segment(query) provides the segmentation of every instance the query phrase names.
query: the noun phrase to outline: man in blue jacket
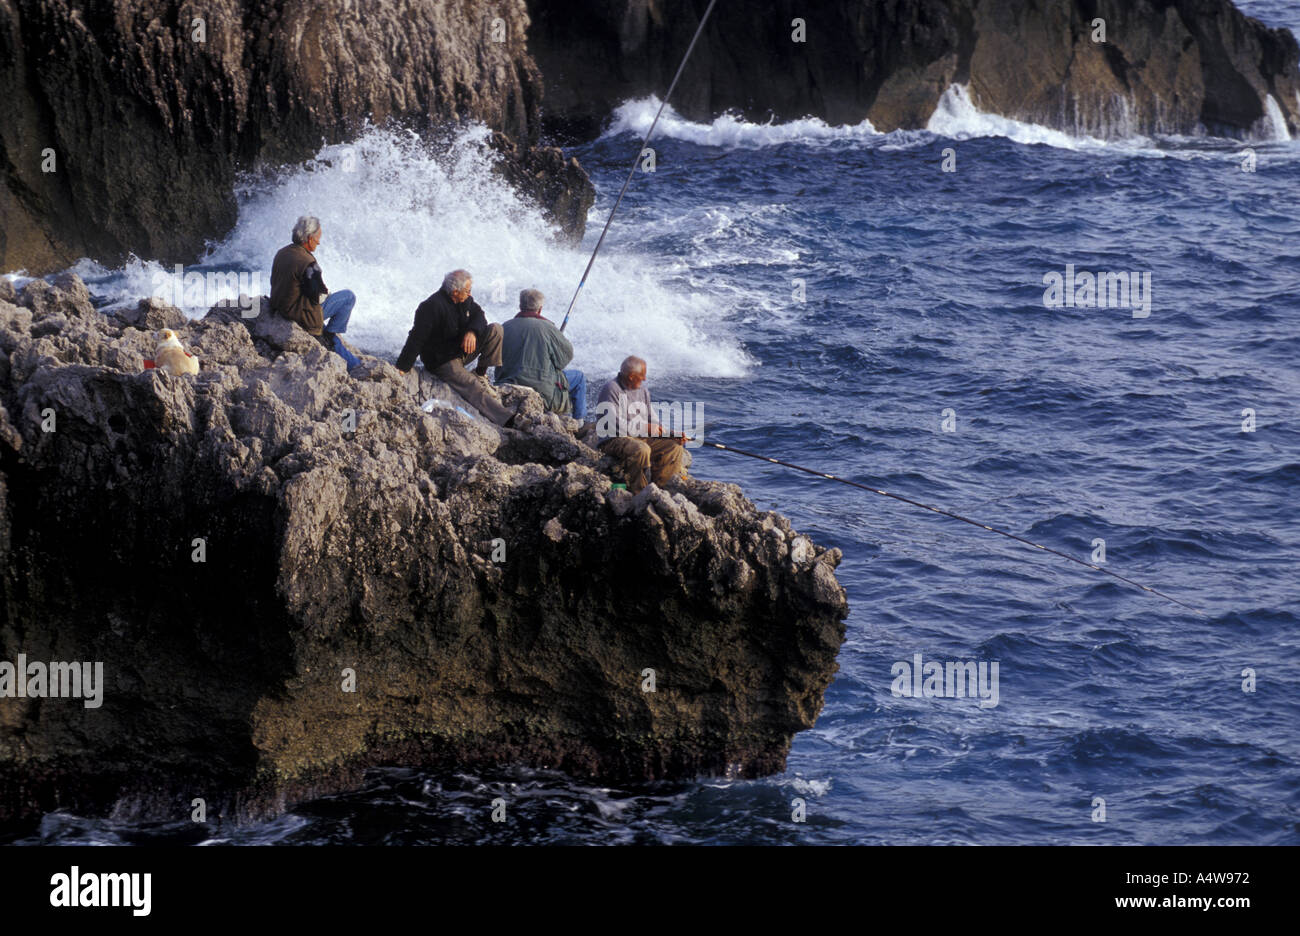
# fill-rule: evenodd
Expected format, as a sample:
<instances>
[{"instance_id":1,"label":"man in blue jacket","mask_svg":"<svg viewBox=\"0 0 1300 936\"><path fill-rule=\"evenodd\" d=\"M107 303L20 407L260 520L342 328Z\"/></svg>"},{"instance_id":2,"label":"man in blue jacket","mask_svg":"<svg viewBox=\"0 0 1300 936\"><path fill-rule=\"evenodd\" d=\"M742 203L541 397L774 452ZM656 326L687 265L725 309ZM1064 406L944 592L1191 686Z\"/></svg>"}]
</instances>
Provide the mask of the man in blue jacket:
<instances>
[{"instance_id":1,"label":"man in blue jacket","mask_svg":"<svg viewBox=\"0 0 1300 936\"><path fill-rule=\"evenodd\" d=\"M445 276L441 289L423 301L417 308L413 325L395 366L402 372L409 371L418 355L427 370L450 385L483 415L498 425L512 427L516 413L503 405L491 390L486 379L487 368L501 365L502 326L487 323L483 310L472 298L472 276L466 270L455 270ZM466 368L477 357L479 362L472 375Z\"/></svg>"}]
</instances>

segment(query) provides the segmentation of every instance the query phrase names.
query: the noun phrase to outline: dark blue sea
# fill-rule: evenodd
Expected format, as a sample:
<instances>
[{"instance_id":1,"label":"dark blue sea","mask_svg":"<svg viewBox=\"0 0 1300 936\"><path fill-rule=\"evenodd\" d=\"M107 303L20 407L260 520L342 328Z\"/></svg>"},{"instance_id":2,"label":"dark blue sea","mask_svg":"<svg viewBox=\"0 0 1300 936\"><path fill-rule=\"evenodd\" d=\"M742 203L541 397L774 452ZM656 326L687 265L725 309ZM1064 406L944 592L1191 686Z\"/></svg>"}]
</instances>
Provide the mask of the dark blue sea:
<instances>
[{"instance_id":1,"label":"dark blue sea","mask_svg":"<svg viewBox=\"0 0 1300 936\"><path fill-rule=\"evenodd\" d=\"M806 465L962 514L1090 562L1104 539L1105 567L1201 609L1203 614L995 534L892 500L716 450L696 450L693 474L741 484L751 499L845 556L838 573L851 605L838 673L816 727L797 736L784 774L754 781L713 778L626 788L595 786L551 772L510 768L483 774L374 771L362 792L313 801L259 826L210 830L50 815L30 842L921 844L1300 844L1300 144L1266 132L1250 142L1207 138L1086 140L978 113L956 88L929 130L885 134L811 121L765 126L727 117L697 125L668 112L655 137L656 171L635 177L568 327L590 381L606 380L628 352L646 357L655 398L703 403L707 438ZM405 135L375 128L353 145L361 168L342 172L336 146L307 168L245 183L238 229L212 249L202 268L267 268L295 215L314 208L326 225L320 257L332 285L356 290L355 341L372 353L396 354L416 303L438 286L432 271L468 265L491 318L503 320L519 287L542 287L552 316L561 316L657 103L638 100L619 109L602 139L573 149L600 191L582 247L555 244L542 221L484 171L483 132L470 130L434 156ZM894 666L922 660L999 663L998 700L896 696ZM1047 306L1045 275L1077 271L1149 274L1149 308ZM120 269L78 265L105 304L147 296L162 268L143 257ZM1274 25L1300 24L1300 4L1245 4ZM490 821L492 799L511 802L511 822ZM807 822L791 821L799 799Z\"/></svg>"}]
</instances>

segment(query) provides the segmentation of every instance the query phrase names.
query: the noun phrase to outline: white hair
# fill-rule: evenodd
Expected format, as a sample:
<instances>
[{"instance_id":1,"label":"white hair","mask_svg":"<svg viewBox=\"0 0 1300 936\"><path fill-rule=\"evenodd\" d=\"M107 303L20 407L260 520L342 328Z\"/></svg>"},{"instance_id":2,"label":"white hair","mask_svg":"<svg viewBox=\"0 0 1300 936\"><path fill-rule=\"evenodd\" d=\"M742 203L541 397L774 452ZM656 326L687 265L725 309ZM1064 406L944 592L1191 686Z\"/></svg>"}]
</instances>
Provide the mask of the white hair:
<instances>
[{"instance_id":1,"label":"white hair","mask_svg":"<svg viewBox=\"0 0 1300 936\"><path fill-rule=\"evenodd\" d=\"M442 288L449 296L454 292L462 290L466 284L472 280L472 275L467 271L463 269L457 269L446 274L443 281Z\"/></svg>"},{"instance_id":2,"label":"white hair","mask_svg":"<svg viewBox=\"0 0 1300 936\"><path fill-rule=\"evenodd\" d=\"M545 298L543 293L539 290L535 289L523 289L519 295L519 307L521 311L529 311L541 309Z\"/></svg>"},{"instance_id":3,"label":"white hair","mask_svg":"<svg viewBox=\"0 0 1300 936\"><path fill-rule=\"evenodd\" d=\"M619 373L619 377L625 377L631 374L641 372L646 369L646 364L645 360L635 356L628 356L622 363Z\"/></svg>"},{"instance_id":4,"label":"white hair","mask_svg":"<svg viewBox=\"0 0 1300 936\"><path fill-rule=\"evenodd\" d=\"M320 223L318 218L309 215L305 215L298 218L292 230L292 239L295 244L304 244L320 230Z\"/></svg>"}]
</instances>

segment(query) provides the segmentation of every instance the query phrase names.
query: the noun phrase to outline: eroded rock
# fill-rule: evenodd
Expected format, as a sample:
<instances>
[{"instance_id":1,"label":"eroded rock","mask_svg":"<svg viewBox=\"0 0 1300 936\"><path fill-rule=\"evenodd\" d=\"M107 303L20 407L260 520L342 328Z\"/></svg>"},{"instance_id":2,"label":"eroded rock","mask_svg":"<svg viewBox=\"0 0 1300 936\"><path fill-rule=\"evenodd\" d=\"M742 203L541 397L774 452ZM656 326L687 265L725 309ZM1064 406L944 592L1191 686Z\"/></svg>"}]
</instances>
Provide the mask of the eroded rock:
<instances>
[{"instance_id":1,"label":"eroded rock","mask_svg":"<svg viewBox=\"0 0 1300 936\"><path fill-rule=\"evenodd\" d=\"M369 765L464 766L523 763L609 779L766 774L782 769L793 734L812 725L834 673L847 607L833 572L840 555L793 534L783 517L758 512L736 486L684 479L632 495L612 488L597 451L544 419L539 396L524 388L502 388L508 404L523 403L530 429L506 430L451 408L419 409L430 396L467 405L440 382L369 357L350 379L311 337L216 310L176 329L203 364L198 376L170 376L139 366L153 336L116 316L84 313L77 282L27 285L17 306L0 299L0 659L103 661L106 683L102 707L87 710L76 699L0 699L0 824L20 822L56 807L158 817L188 816L192 797L205 796L210 814L236 818L272 813L303 797L354 787ZM642 691L647 668L655 671L655 692Z\"/></svg>"},{"instance_id":2,"label":"eroded rock","mask_svg":"<svg viewBox=\"0 0 1300 936\"><path fill-rule=\"evenodd\" d=\"M525 0L447 3L394 0L314 0L302 4L262 0L206 0L200 7L180 0L4 0L0 13L0 204L0 269L48 273L88 256L114 267L130 253L169 264L193 262L209 240L221 238L236 222L236 172L308 160L325 144L354 140L366 125L394 122L425 134L472 120L493 128L504 171L564 232L579 239L594 193L584 171L539 144L540 77L527 49Z\"/></svg>"}]
</instances>

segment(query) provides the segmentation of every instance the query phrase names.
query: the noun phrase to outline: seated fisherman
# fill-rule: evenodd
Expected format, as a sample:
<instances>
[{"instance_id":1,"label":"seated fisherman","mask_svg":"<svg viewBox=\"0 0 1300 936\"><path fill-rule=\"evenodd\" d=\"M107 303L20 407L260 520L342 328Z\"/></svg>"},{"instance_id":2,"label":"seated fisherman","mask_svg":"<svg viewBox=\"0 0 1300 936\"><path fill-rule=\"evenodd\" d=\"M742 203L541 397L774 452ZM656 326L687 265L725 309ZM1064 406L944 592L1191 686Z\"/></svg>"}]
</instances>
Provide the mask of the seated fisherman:
<instances>
[{"instance_id":1,"label":"seated fisherman","mask_svg":"<svg viewBox=\"0 0 1300 936\"><path fill-rule=\"evenodd\" d=\"M330 294L323 281L321 268L313 255L323 233L319 220L312 216L301 216L292 229L292 243L280 249L274 258L271 275L271 311L297 323L328 349L340 355L350 369L361 363L344 344L339 336L345 332L356 297L349 289Z\"/></svg>"},{"instance_id":2,"label":"seated fisherman","mask_svg":"<svg viewBox=\"0 0 1300 936\"><path fill-rule=\"evenodd\" d=\"M666 437L666 430L650 419L651 411L649 391L643 386L647 373L647 363L638 357L630 356L623 361L618 377L605 384L600 391L596 405L598 446L600 450L617 460L631 492L636 494L646 486L645 470L652 469L652 481L659 486L683 473L683 465L685 458L684 439Z\"/></svg>"},{"instance_id":3,"label":"seated fisherman","mask_svg":"<svg viewBox=\"0 0 1300 936\"><path fill-rule=\"evenodd\" d=\"M585 378L581 370L564 368L573 358L573 348L558 327L540 314L545 296L537 289L526 289L520 292L518 315L503 325L501 364L495 372L497 383L510 383L530 387L540 393L550 411L562 414L569 413L581 420L586 418Z\"/></svg>"},{"instance_id":4,"label":"seated fisherman","mask_svg":"<svg viewBox=\"0 0 1300 936\"><path fill-rule=\"evenodd\" d=\"M502 326L487 323L483 310L472 298L472 277L466 270L456 270L446 274L441 288L422 302L415 311L414 323L395 365L402 372L409 371L418 355L427 370L450 385L483 415L498 425L512 427L517 412L504 406L489 387L486 377L487 369L501 364ZM476 372L472 375L465 367L477 358Z\"/></svg>"}]
</instances>

